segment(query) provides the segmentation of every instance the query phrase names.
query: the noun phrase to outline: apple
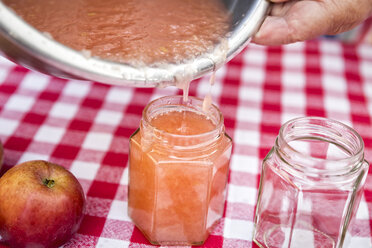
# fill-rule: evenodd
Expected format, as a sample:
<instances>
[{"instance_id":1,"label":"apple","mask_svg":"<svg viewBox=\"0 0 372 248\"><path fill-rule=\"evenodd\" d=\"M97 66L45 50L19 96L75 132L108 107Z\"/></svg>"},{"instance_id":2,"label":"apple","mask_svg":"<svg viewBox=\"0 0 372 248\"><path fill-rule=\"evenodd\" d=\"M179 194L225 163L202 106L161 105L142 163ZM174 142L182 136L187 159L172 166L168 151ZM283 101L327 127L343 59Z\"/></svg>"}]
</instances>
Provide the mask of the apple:
<instances>
[{"instance_id":1,"label":"apple","mask_svg":"<svg viewBox=\"0 0 372 248\"><path fill-rule=\"evenodd\" d=\"M15 166L8 170L0 179L0 234L4 242L8 243L11 247L15 247L19 248L24 247L56 247L60 246L70 239L73 234L78 230L83 217L83 213L85 209L85 196L82 188L80 184L73 174L61 166L45 161L37 160L22 163Z\"/></svg>"}]
</instances>

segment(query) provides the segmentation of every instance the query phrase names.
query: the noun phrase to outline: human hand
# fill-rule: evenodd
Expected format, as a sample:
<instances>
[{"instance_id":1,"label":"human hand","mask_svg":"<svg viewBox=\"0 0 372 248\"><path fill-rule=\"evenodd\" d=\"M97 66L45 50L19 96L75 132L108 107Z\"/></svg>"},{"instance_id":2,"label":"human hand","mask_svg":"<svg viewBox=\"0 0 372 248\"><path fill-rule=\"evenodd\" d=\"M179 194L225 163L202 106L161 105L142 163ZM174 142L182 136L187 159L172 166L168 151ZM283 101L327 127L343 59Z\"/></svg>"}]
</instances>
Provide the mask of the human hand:
<instances>
[{"instance_id":1,"label":"human hand","mask_svg":"<svg viewBox=\"0 0 372 248\"><path fill-rule=\"evenodd\" d=\"M264 45L279 45L312 39L322 35L334 35L351 29L361 23L372 14L372 0L271 0L273 4L271 11L252 40L253 43Z\"/></svg>"}]
</instances>

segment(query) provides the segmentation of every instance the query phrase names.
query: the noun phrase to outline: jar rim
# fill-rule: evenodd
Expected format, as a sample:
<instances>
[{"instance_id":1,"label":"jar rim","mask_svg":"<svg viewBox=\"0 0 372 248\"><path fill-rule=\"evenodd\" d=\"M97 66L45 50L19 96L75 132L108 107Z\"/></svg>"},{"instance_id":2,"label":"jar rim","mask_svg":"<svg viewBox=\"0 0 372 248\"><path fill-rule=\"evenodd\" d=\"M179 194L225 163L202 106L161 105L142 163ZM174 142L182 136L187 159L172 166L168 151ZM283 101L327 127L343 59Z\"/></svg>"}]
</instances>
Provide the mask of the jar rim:
<instances>
[{"instance_id":1,"label":"jar rim","mask_svg":"<svg viewBox=\"0 0 372 248\"><path fill-rule=\"evenodd\" d=\"M185 111L186 110L192 111L193 110L200 114L208 116L208 113L202 110L203 100L197 97L189 96L186 102L183 100L183 96L179 95L173 95L169 96L164 96L153 100L149 103L147 105L143 111L142 121L146 123L146 126L150 126L153 132L164 137L170 137L178 139L195 139L195 138L203 140L203 138L214 137L219 135L224 129L224 119L222 114L218 107L214 104L211 104L210 109L210 113L214 114L216 120L215 121L211 118L215 127L210 131L197 134L186 135L182 134L176 134L168 132L151 125L150 110L156 103L160 103L160 105L156 107L159 108L166 106L170 106L179 105L185 107Z\"/></svg>"},{"instance_id":2,"label":"jar rim","mask_svg":"<svg viewBox=\"0 0 372 248\"><path fill-rule=\"evenodd\" d=\"M286 160L295 158L296 162L300 161L303 163L288 163L294 168L301 171L305 170L309 172L330 174L335 173L349 172L353 171L355 166L359 166L364 160L364 143L362 137L351 127L341 122L332 119L321 117L309 116L311 117L300 117L292 119L284 123L280 129L278 137L274 145L280 150L280 147L285 147L286 152L280 151L281 156L285 157ZM340 137L343 135L341 131L348 132L351 134L348 138L356 141L356 149L351 153L348 149L349 156L342 158L328 158L315 157L304 153L293 147L289 142L294 140L288 140L287 133L290 128L294 128L296 124L310 124L314 126L322 127L320 123L329 124L323 128L333 128L337 127L338 129L333 129L327 130ZM332 164L332 163L341 165L333 168L321 169L310 167L310 168L305 165L309 161L313 164L326 162ZM351 167L349 166L351 163L356 165Z\"/></svg>"}]
</instances>

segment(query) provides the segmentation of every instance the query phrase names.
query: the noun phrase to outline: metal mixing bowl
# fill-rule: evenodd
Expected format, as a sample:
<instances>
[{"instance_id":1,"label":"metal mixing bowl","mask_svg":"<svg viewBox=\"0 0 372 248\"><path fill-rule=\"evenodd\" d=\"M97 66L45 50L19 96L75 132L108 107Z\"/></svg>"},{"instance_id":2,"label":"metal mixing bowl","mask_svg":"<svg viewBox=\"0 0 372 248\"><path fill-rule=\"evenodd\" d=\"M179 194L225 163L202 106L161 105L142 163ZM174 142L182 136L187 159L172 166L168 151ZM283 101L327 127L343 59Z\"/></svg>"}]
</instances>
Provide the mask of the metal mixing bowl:
<instances>
[{"instance_id":1,"label":"metal mixing bowl","mask_svg":"<svg viewBox=\"0 0 372 248\"><path fill-rule=\"evenodd\" d=\"M169 64L159 67L144 67L138 68L125 64L118 63L93 57L87 57L82 53L65 46L59 43L40 32L35 29L19 17L9 8L0 1L0 54L17 63L27 68L62 78L91 80L111 84L126 85L140 87L146 87L174 85L179 76L184 76L191 73L191 77L195 79L218 68L232 58L241 51L261 24L269 8L269 4L267 0L222 0L232 14L232 22L231 31L227 39L227 57L221 55L218 44L213 52L206 54L186 63L178 64Z\"/></svg>"}]
</instances>

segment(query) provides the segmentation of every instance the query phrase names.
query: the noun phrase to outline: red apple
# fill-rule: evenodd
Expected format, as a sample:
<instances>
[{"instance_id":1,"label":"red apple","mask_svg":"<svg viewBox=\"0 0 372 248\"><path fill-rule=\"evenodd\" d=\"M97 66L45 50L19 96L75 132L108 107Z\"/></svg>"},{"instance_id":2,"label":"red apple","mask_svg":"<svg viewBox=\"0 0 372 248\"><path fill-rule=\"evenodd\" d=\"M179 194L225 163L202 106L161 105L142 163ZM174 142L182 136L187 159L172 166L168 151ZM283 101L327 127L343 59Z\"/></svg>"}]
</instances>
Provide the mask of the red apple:
<instances>
[{"instance_id":1,"label":"red apple","mask_svg":"<svg viewBox=\"0 0 372 248\"><path fill-rule=\"evenodd\" d=\"M78 229L80 225L85 207L85 197L81 185L71 172L60 166L46 161L29 161L15 166L7 171L0 179L0 234L5 242L12 247L57 247L68 241L71 237Z\"/></svg>"}]
</instances>

